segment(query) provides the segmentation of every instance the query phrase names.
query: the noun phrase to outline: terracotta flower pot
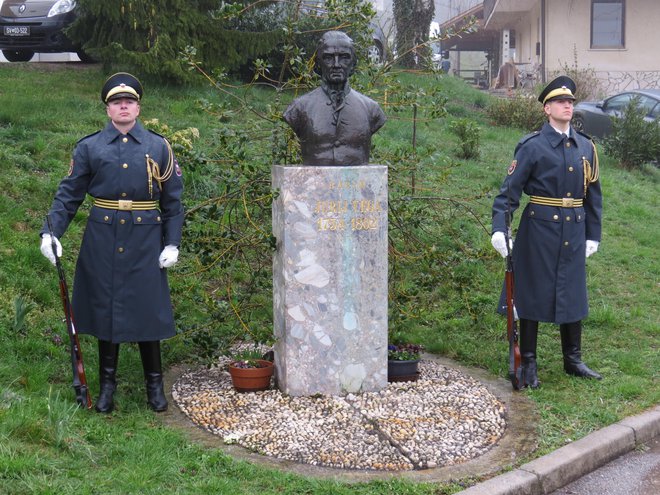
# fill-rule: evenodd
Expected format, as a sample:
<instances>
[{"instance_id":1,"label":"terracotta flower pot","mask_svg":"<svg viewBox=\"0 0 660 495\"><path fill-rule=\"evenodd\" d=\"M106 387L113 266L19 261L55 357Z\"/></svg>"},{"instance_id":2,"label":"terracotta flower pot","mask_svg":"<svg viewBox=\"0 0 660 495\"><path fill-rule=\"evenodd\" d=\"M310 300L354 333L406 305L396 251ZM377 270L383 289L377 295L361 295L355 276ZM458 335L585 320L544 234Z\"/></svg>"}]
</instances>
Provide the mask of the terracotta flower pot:
<instances>
[{"instance_id":1,"label":"terracotta flower pot","mask_svg":"<svg viewBox=\"0 0 660 495\"><path fill-rule=\"evenodd\" d=\"M234 366L232 362L229 366L229 370L234 388L239 392L252 392L266 390L270 387L270 383L274 370L274 366L271 361L263 360L256 360L263 367L253 368L241 368Z\"/></svg>"},{"instance_id":2,"label":"terracotta flower pot","mask_svg":"<svg viewBox=\"0 0 660 495\"><path fill-rule=\"evenodd\" d=\"M419 375L418 366L420 359L414 360L388 360L388 381L392 382L407 381L416 381Z\"/></svg>"}]
</instances>

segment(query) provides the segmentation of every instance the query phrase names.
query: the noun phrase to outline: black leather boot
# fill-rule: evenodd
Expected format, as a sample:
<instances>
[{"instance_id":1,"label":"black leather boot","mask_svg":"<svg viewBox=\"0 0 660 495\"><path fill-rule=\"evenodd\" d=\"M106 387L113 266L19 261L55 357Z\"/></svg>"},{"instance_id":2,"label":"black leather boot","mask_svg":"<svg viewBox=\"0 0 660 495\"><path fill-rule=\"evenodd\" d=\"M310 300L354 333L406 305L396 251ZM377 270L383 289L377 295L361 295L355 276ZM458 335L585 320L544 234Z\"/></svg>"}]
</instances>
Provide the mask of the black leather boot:
<instances>
[{"instance_id":1,"label":"black leather boot","mask_svg":"<svg viewBox=\"0 0 660 495\"><path fill-rule=\"evenodd\" d=\"M96 411L104 413L110 413L114 408L114 403L113 396L116 389L116 373L118 360L119 344L114 344L108 341L98 340L99 362L99 373L100 391L98 399L95 406Z\"/></svg>"},{"instance_id":2,"label":"black leather boot","mask_svg":"<svg viewBox=\"0 0 660 495\"><path fill-rule=\"evenodd\" d=\"M164 391L160 349L160 341L138 342L144 373L148 404L155 412L162 412L167 410L168 404Z\"/></svg>"},{"instance_id":3,"label":"black leather boot","mask_svg":"<svg viewBox=\"0 0 660 495\"><path fill-rule=\"evenodd\" d=\"M521 388L528 387L535 389L540 386L537 375L537 367L536 356L538 328L538 322L530 320L520 319L520 338L521 368L520 381Z\"/></svg>"},{"instance_id":4,"label":"black leather boot","mask_svg":"<svg viewBox=\"0 0 660 495\"><path fill-rule=\"evenodd\" d=\"M581 321L573 323L561 324L560 328L564 365L564 369L567 374L585 378L589 378L601 380L602 376L588 367L581 359L581 334L582 332Z\"/></svg>"}]
</instances>

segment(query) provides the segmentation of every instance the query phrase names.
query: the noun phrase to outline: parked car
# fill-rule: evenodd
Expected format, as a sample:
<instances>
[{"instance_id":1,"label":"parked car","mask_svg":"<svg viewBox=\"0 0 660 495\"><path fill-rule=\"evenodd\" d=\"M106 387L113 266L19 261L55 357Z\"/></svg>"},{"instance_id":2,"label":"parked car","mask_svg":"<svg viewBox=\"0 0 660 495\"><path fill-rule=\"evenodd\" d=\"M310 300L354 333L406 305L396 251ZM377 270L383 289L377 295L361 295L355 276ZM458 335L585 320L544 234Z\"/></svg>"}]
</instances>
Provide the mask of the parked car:
<instances>
[{"instance_id":1,"label":"parked car","mask_svg":"<svg viewBox=\"0 0 660 495\"><path fill-rule=\"evenodd\" d=\"M75 20L76 0L5 0L0 2L0 48L5 58L10 62L23 62L31 60L35 52L49 53L70 52L77 52L82 61L90 61L89 57L71 42L62 31Z\"/></svg>"},{"instance_id":2,"label":"parked car","mask_svg":"<svg viewBox=\"0 0 660 495\"><path fill-rule=\"evenodd\" d=\"M602 138L608 135L612 129L612 118L621 116L626 107L633 98L638 98L639 107L645 114L645 120L660 122L660 89L628 90L597 102L581 102L575 105L573 116L573 127L595 138Z\"/></svg>"},{"instance_id":3,"label":"parked car","mask_svg":"<svg viewBox=\"0 0 660 495\"><path fill-rule=\"evenodd\" d=\"M371 62L378 64L384 63L387 57L386 51L387 45L387 38L381 27L376 22L371 22L369 28L373 30L372 37L372 43L367 50L367 55Z\"/></svg>"}]
</instances>

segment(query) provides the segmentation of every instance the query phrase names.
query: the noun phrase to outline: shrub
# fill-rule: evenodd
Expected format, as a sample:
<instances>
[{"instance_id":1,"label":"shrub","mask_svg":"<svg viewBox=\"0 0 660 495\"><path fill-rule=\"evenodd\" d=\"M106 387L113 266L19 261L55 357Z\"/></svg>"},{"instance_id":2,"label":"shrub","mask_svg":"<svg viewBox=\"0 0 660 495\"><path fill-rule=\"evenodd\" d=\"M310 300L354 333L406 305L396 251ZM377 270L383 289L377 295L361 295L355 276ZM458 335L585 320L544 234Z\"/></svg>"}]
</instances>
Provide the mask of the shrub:
<instances>
[{"instance_id":1,"label":"shrub","mask_svg":"<svg viewBox=\"0 0 660 495\"><path fill-rule=\"evenodd\" d=\"M450 130L460 138L460 146L458 152L459 157L467 159L477 158L479 155L480 133L480 129L475 122L468 119L463 118L450 122Z\"/></svg>"},{"instance_id":2,"label":"shrub","mask_svg":"<svg viewBox=\"0 0 660 495\"><path fill-rule=\"evenodd\" d=\"M633 98L628 104L620 117L613 119L612 132L603 142L605 152L620 162L624 168L642 168L643 165L652 161L660 162L660 126L657 122L644 120L644 112L639 109L639 98Z\"/></svg>"},{"instance_id":3,"label":"shrub","mask_svg":"<svg viewBox=\"0 0 660 495\"><path fill-rule=\"evenodd\" d=\"M578 68L577 51L574 44L574 56L573 65L568 65L568 63L563 63L559 71L552 72L549 76L550 80L560 75L565 75L571 78L576 84L576 103L582 101L596 100L601 99L604 95L600 79L597 76L594 69L588 66L585 68Z\"/></svg>"},{"instance_id":4,"label":"shrub","mask_svg":"<svg viewBox=\"0 0 660 495\"><path fill-rule=\"evenodd\" d=\"M546 120L545 116L540 105L535 96L525 95L517 95L512 98L507 98L497 99L487 107L486 112L489 118L497 125L502 126L519 128L529 132L540 129Z\"/></svg>"}]
</instances>

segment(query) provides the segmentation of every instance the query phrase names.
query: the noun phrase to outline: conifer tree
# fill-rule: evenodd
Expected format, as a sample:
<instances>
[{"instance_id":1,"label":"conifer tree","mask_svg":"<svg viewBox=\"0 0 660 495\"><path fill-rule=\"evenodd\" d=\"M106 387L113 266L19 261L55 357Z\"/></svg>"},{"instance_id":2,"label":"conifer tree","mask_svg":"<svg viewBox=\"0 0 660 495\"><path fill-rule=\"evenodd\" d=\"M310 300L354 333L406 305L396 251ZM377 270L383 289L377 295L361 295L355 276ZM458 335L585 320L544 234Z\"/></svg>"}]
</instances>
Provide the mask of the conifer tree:
<instances>
[{"instance_id":1,"label":"conifer tree","mask_svg":"<svg viewBox=\"0 0 660 495\"><path fill-rule=\"evenodd\" d=\"M292 62L302 67L313 54L316 42L324 30L341 29L352 35L358 46L365 46L370 36L367 24L375 12L368 0L326 0L318 7L301 0L230 0L223 2L216 0L78 0L78 17L66 34L89 55L108 66L123 70L135 70L142 76L178 82L184 81L193 74L182 55L194 52L194 61L209 72L218 69L225 73L237 73L259 59L263 59L262 67L268 66L272 77L278 84L291 75Z\"/></svg>"},{"instance_id":2,"label":"conifer tree","mask_svg":"<svg viewBox=\"0 0 660 495\"><path fill-rule=\"evenodd\" d=\"M180 54L190 46L197 51L197 58L208 67L236 68L248 59L270 52L283 38L281 31L251 32L225 29L223 19L214 15L220 4L217 0L78 0L79 16L68 32L71 38L82 45L85 52L107 65L118 65L137 69L143 75L178 81L185 80L188 75L186 68L180 61Z\"/></svg>"}]
</instances>

